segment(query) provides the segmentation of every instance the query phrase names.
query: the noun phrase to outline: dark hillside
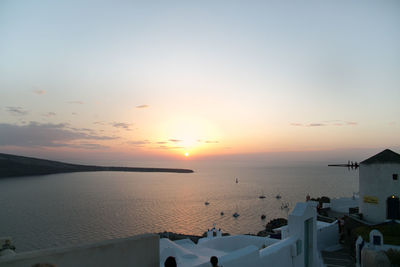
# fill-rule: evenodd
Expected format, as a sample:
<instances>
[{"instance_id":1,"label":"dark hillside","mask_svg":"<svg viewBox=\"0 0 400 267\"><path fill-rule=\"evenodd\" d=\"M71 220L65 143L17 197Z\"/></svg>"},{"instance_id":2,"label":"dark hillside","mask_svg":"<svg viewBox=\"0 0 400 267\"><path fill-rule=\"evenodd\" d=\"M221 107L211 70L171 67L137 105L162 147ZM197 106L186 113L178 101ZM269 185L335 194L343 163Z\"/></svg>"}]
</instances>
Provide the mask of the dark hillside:
<instances>
[{"instance_id":1,"label":"dark hillside","mask_svg":"<svg viewBox=\"0 0 400 267\"><path fill-rule=\"evenodd\" d=\"M116 171L139 172L163 172L186 173L191 173L194 171L187 169L157 168L126 167L110 167L98 166L84 165L72 164L48 160L5 154L0 153L0 177L12 177L21 176L40 175L60 173L95 171Z\"/></svg>"}]
</instances>

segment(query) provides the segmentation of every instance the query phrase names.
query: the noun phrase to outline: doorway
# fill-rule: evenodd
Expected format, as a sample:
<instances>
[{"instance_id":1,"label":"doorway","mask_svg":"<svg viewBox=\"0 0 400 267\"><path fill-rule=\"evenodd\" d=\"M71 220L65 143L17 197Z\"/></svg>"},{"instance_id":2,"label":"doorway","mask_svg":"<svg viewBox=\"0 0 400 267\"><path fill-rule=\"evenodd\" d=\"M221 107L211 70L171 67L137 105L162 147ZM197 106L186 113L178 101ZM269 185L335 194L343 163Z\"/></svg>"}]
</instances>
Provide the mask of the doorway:
<instances>
[{"instance_id":1,"label":"doorway","mask_svg":"<svg viewBox=\"0 0 400 267\"><path fill-rule=\"evenodd\" d=\"M393 195L387 198L387 219L400 219L400 206L399 197Z\"/></svg>"},{"instance_id":2,"label":"doorway","mask_svg":"<svg viewBox=\"0 0 400 267\"><path fill-rule=\"evenodd\" d=\"M304 222L304 266L307 267L312 267L313 257L313 219L311 218L305 221Z\"/></svg>"}]
</instances>

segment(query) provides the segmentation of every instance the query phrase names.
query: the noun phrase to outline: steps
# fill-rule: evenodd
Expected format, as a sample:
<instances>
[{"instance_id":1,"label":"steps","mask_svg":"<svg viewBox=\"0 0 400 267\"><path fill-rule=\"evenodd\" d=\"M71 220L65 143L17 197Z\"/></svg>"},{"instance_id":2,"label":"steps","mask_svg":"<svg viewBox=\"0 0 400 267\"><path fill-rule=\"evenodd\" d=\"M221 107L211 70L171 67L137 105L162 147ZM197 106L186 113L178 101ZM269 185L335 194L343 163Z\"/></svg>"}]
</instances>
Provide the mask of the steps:
<instances>
[{"instance_id":1,"label":"steps","mask_svg":"<svg viewBox=\"0 0 400 267\"><path fill-rule=\"evenodd\" d=\"M327 267L355 267L355 262L353 258L348 250L342 248L341 250L331 252L325 251L321 251L321 253L324 263Z\"/></svg>"}]
</instances>

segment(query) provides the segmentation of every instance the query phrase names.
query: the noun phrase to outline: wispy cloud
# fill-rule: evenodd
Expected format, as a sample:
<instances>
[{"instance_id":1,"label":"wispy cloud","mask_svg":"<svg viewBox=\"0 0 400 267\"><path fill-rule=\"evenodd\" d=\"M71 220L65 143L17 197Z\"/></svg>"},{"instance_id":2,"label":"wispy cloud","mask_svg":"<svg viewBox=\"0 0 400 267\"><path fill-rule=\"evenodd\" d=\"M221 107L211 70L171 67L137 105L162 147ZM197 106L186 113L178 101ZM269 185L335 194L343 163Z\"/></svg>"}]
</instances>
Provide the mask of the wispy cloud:
<instances>
[{"instance_id":1,"label":"wispy cloud","mask_svg":"<svg viewBox=\"0 0 400 267\"><path fill-rule=\"evenodd\" d=\"M202 143L211 144L215 144L220 142L216 140L206 140L198 139L197 142Z\"/></svg>"},{"instance_id":2,"label":"wispy cloud","mask_svg":"<svg viewBox=\"0 0 400 267\"><path fill-rule=\"evenodd\" d=\"M116 128L120 128L123 129L130 131L131 130L130 127L132 124L125 123L121 122L115 122L111 123L112 126Z\"/></svg>"},{"instance_id":3,"label":"wispy cloud","mask_svg":"<svg viewBox=\"0 0 400 267\"><path fill-rule=\"evenodd\" d=\"M137 140L135 141L129 141L126 143L133 145L139 146L142 145L148 144L152 143L148 140Z\"/></svg>"},{"instance_id":4,"label":"wispy cloud","mask_svg":"<svg viewBox=\"0 0 400 267\"><path fill-rule=\"evenodd\" d=\"M156 142L156 144L167 144L169 142L163 141L160 141Z\"/></svg>"},{"instance_id":5,"label":"wispy cloud","mask_svg":"<svg viewBox=\"0 0 400 267\"><path fill-rule=\"evenodd\" d=\"M126 142L126 144L132 145L138 147L145 147L143 146L148 145L152 143L150 141L146 139L147 140L135 140Z\"/></svg>"},{"instance_id":6,"label":"wispy cloud","mask_svg":"<svg viewBox=\"0 0 400 267\"><path fill-rule=\"evenodd\" d=\"M68 129L70 129L77 132L87 132L91 134L96 135L96 131L92 129L86 128L75 128L71 127Z\"/></svg>"},{"instance_id":7,"label":"wispy cloud","mask_svg":"<svg viewBox=\"0 0 400 267\"><path fill-rule=\"evenodd\" d=\"M38 90L33 90L34 93L38 95L42 95L46 93L46 91L45 90L41 90L37 89Z\"/></svg>"},{"instance_id":8,"label":"wispy cloud","mask_svg":"<svg viewBox=\"0 0 400 267\"><path fill-rule=\"evenodd\" d=\"M213 140L206 140L205 143L210 144L214 144L219 143L219 141Z\"/></svg>"},{"instance_id":9,"label":"wispy cloud","mask_svg":"<svg viewBox=\"0 0 400 267\"><path fill-rule=\"evenodd\" d=\"M44 115L42 116L49 117L56 116L56 113L54 112L48 112L41 115Z\"/></svg>"},{"instance_id":10,"label":"wispy cloud","mask_svg":"<svg viewBox=\"0 0 400 267\"><path fill-rule=\"evenodd\" d=\"M142 104L144 105L139 105L135 107L137 108L148 108L149 106L150 105Z\"/></svg>"},{"instance_id":11,"label":"wispy cloud","mask_svg":"<svg viewBox=\"0 0 400 267\"><path fill-rule=\"evenodd\" d=\"M79 143L77 144L71 144L65 145L72 148L89 149L93 150L96 149L106 149L110 147L103 145L95 143Z\"/></svg>"},{"instance_id":12,"label":"wispy cloud","mask_svg":"<svg viewBox=\"0 0 400 267\"><path fill-rule=\"evenodd\" d=\"M79 146L83 148L91 146L92 148L97 145L89 145L85 143L79 144L85 140L93 140L100 141L117 139L117 137L111 136L98 135L93 133L87 133L83 131L76 130L68 127L68 124L62 123L57 124L47 123L46 124L35 122L30 122L29 124L21 125L2 123L0 123L0 146L36 147L75 147Z\"/></svg>"},{"instance_id":13,"label":"wispy cloud","mask_svg":"<svg viewBox=\"0 0 400 267\"><path fill-rule=\"evenodd\" d=\"M155 148L166 150L182 149L185 147L177 146L170 146L162 145Z\"/></svg>"},{"instance_id":14,"label":"wispy cloud","mask_svg":"<svg viewBox=\"0 0 400 267\"><path fill-rule=\"evenodd\" d=\"M330 121L317 122L305 124L301 123L290 123L291 126L300 127L316 127L333 126L355 126L359 124L356 122L349 121L333 120L328 120Z\"/></svg>"},{"instance_id":15,"label":"wispy cloud","mask_svg":"<svg viewBox=\"0 0 400 267\"><path fill-rule=\"evenodd\" d=\"M10 107L6 107L6 111L12 115L19 116L23 116L28 114L28 111L25 110L21 107L12 107L8 106Z\"/></svg>"},{"instance_id":16,"label":"wispy cloud","mask_svg":"<svg viewBox=\"0 0 400 267\"><path fill-rule=\"evenodd\" d=\"M320 123L311 123L306 126L311 127L315 127L328 126L326 124Z\"/></svg>"},{"instance_id":17,"label":"wispy cloud","mask_svg":"<svg viewBox=\"0 0 400 267\"><path fill-rule=\"evenodd\" d=\"M81 105L85 103L81 101L69 101L66 103L73 104L78 104Z\"/></svg>"},{"instance_id":18,"label":"wispy cloud","mask_svg":"<svg viewBox=\"0 0 400 267\"><path fill-rule=\"evenodd\" d=\"M173 142L178 143L176 142L180 142L183 140L175 139L169 139L170 142Z\"/></svg>"}]
</instances>

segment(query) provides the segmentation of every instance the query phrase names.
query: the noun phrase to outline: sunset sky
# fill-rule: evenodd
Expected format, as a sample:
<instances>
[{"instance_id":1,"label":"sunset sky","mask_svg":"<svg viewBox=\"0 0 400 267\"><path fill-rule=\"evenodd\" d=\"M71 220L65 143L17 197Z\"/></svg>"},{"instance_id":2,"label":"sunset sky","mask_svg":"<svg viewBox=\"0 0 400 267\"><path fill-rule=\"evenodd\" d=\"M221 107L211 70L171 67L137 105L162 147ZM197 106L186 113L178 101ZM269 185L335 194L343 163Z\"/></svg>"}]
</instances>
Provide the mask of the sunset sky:
<instances>
[{"instance_id":1,"label":"sunset sky","mask_svg":"<svg viewBox=\"0 0 400 267\"><path fill-rule=\"evenodd\" d=\"M334 150L400 148L400 1L282 1L4 1L0 3L0 152L47 157L62 160L109 157L113 155L136 158L168 157L185 159L185 152L193 159L207 156L299 151L330 151Z\"/></svg>"}]
</instances>

